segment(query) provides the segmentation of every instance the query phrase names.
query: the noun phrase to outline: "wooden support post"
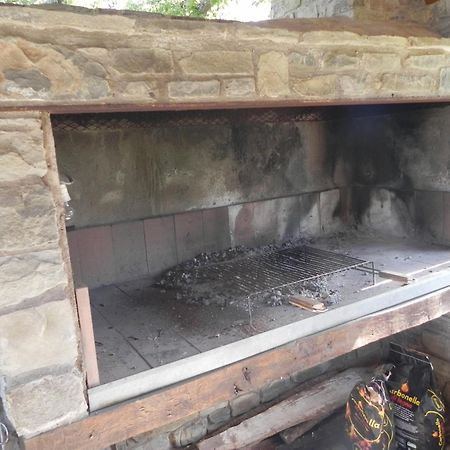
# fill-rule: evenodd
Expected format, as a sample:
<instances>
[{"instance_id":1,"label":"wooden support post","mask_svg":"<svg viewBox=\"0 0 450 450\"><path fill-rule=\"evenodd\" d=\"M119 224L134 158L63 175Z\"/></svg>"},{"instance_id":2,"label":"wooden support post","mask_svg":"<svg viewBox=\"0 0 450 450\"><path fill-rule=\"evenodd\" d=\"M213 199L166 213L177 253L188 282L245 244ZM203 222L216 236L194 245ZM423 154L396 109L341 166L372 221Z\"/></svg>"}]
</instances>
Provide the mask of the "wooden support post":
<instances>
[{"instance_id":1,"label":"wooden support post","mask_svg":"<svg viewBox=\"0 0 450 450\"><path fill-rule=\"evenodd\" d=\"M100 384L99 374L96 351L90 302L88 287L84 287L76 289L76 297L79 321L80 325L82 349L84 357L84 363L87 374L87 384L89 388L96 386Z\"/></svg>"}]
</instances>

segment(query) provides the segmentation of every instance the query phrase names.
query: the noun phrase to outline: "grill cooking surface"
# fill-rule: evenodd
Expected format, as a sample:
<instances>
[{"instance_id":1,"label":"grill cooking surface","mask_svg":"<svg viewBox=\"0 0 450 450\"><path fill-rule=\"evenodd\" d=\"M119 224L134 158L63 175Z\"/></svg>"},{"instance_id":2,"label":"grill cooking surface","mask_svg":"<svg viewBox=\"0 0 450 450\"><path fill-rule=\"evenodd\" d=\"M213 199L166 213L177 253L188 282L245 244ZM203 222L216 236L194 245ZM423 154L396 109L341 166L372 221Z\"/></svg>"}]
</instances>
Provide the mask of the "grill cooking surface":
<instances>
[{"instance_id":1,"label":"grill cooking surface","mask_svg":"<svg viewBox=\"0 0 450 450\"><path fill-rule=\"evenodd\" d=\"M192 269L192 289L197 290L203 286L209 289L231 291L240 296L252 296L273 289L278 289L286 287L295 287L295 285L346 270L353 269L359 269L374 273L373 263L371 262L340 254L305 246L287 248L260 255L250 256L226 262L212 264Z\"/></svg>"}]
</instances>

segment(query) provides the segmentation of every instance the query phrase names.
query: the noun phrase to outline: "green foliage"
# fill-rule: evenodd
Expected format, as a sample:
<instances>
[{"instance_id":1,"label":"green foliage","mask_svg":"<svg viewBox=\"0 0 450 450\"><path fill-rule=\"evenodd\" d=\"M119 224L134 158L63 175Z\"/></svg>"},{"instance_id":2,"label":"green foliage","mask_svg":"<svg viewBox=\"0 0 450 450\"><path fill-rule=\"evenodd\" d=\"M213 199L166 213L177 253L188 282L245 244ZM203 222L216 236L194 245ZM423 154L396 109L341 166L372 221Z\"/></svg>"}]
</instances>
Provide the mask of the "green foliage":
<instances>
[{"instance_id":1,"label":"green foliage","mask_svg":"<svg viewBox=\"0 0 450 450\"><path fill-rule=\"evenodd\" d=\"M213 18L221 6L224 6L228 0L127 0L126 9L137 11L143 11L165 15L177 16L206 17ZM105 8L117 8L117 0L53 0L53 3L66 4L72 4L92 8L102 7ZM0 0L0 3L8 3L20 5L32 5L46 3L52 3L52 1L40 0Z\"/></svg>"},{"instance_id":2,"label":"green foliage","mask_svg":"<svg viewBox=\"0 0 450 450\"><path fill-rule=\"evenodd\" d=\"M126 9L138 11L144 11L166 15L178 16L205 17L211 15L212 11L216 10L221 6L225 4L227 0L128 0Z\"/></svg>"}]
</instances>

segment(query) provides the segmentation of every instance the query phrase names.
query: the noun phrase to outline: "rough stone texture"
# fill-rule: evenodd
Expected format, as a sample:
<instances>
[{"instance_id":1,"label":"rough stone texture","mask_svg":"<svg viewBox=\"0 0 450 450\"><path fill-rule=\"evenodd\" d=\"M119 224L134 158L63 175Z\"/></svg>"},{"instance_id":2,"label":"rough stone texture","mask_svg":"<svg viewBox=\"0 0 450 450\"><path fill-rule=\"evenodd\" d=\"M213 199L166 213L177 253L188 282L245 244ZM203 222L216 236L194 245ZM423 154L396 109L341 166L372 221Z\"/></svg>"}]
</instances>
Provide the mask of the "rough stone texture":
<instances>
[{"instance_id":1,"label":"rough stone texture","mask_svg":"<svg viewBox=\"0 0 450 450\"><path fill-rule=\"evenodd\" d=\"M68 300L46 303L39 307L22 310L6 315L0 316L0 372L10 380L19 375L25 376L28 372L49 367L73 367L78 357L78 341L76 333L72 307Z\"/></svg>"},{"instance_id":2,"label":"rough stone texture","mask_svg":"<svg viewBox=\"0 0 450 450\"><path fill-rule=\"evenodd\" d=\"M3 376L0 393L6 416L18 435L30 436L79 418L86 414L87 407L84 395L84 377L80 373L78 324L72 301L71 280L67 272L68 257L62 219L62 209L53 143L51 136L49 117L44 113L0 113L0 163L2 167L0 182L0 371ZM27 70L21 66L23 58L10 60L12 66L7 76L23 89L25 83L31 83L26 89L44 91L50 86L43 77L39 77L33 69ZM29 50L28 56L43 63L44 56Z\"/></svg>"},{"instance_id":3,"label":"rough stone texture","mask_svg":"<svg viewBox=\"0 0 450 450\"><path fill-rule=\"evenodd\" d=\"M223 83L225 95L228 97L249 97L254 96L256 91L255 82L253 78L234 78L229 80L225 80Z\"/></svg>"},{"instance_id":4,"label":"rough stone texture","mask_svg":"<svg viewBox=\"0 0 450 450\"><path fill-rule=\"evenodd\" d=\"M230 401L231 414L234 417L238 416L247 412L259 405L261 401L259 392L250 392L238 396Z\"/></svg>"},{"instance_id":5,"label":"rough stone texture","mask_svg":"<svg viewBox=\"0 0 450 450\"><path fill-rule=\"evenodd\" d=\"M364 86L367 97L389 98L393 92L400 97L428 96L438 97L441 78L441 70L448 67L450 43L416 25L388 24L380 26L334 19L328 22L308 20L301 23L288 21L255 25L170 19L153 16L99 12L93 13L67 8L71 13L49 9L28 9L9 6L1 8L4 12L0 21L0 34L8 37L0 49L0 99L17 105L59 101L69 104L84 101L94 104L102 102L129 103L130 97L144 103L231 101L235 98L257 99L272 98L304 100L319 98L318 90L323 88L322 99L341 99L352 95L351 83L344 83L346 89L341 89L341 78L359 80L354 95L360 96ZM319 2L304 2L308 17L344 15L353 16L353 2L326 0L326 7ZM394 7L381 6L382 16L412 18L406 11L434 11L434 6L408 7L398 4ZM354 10L370 12L356 16L364 20L380 18L378 8L365 6ZM369 54L375 54L379 61L371 66ZM414 76L404 71L418 70L425 73ZM293 7L292 1L283 0L283 7ZM432 17L428 15L421 23L429 24ZM243 77L248 80L230 82Z\"/></svg>"},{"instance_id":6,"label":"rough stone texture","mask_svg":"<svg viewBox=\"0 0 450 450\"><path fill-rule=\"evenodd\" d=\"M132 53L128 47L123 49L114 49L111 54L112 60L111 68L123 73L145 73L171 73L173 69L173 65L171 52L167 50L155 49L135 49Z\"/></svg>"},{"instance_id":7,"label":"rough stone texture","mask_svg":"<svg viewBox=\"0 0 450 450\"><path fill-rule=\"evenodd\" d=\"M227 401L227 403L223 405L219 405L210 412L202 414L207 415L208 421L208 433L217 429L223 425L231 419L231 409Z\"/></svg>"},{"instance_id":8,"label":"rough stone texture","mask_svg":"<svg viewBox=\"0 0 450 450\"><path fill-rule=\"evenodd\" d=\"M0 253L9 254L24 251L38 250L55 247L57 243L58 237L55 233L56 222L55 205L52 198L48 196L48 189L40 179L30 183L12 184L0 186L0 213L3 218L0 222ZM14 174L14 162L2 160L2 167L11 167ZM10 169L2 171L8 173ZM12 235L16 239L11 239Z\"/></svg>"},{"instance_id":9,"label":"rough stone texture","mask_svg":"<svg viewBox=\"0 0 450 450\"><path fill-rule=\"evenodd\" d=\"M220 85L219 81L213 80L208 81L184 81L170 82L168 86L169 92L169 97L174 98L190 98L194 99L209 98L213 98L218 96L220 91Z\"/></svg>"},{"instance_id":10,"label":"rough stone texture","mask_svg":"<svg viewBox=\"0 0 450 450\"><path fill-rule=\"evenodd\" d=\"M199 417L197 419L182 426L170 434L170 439L172 443L175 447L183 447L190 444L198 441L206 435L208 422L206 417Z\"/></svg>"},{"instance_id":11,"label":"rough stone texture","mask_svg":"<svg viewBox=\"0 0 450 450\"><path fill-rule=\"evenodd\" d=\"M288 85L289 81L288 66L288 60L285 54L273 51L261 55L258 62L257 79L257 86L260 95L270 97L287 96L289 93L289 89Z\"/></svg>"},{"instance_id":12,"label":"rough stone texture","mask_svg":"<svg viewBox=\"0 0 450 450\"><path fill-rule=\"evenodd\" d=\"M288 377L284 379L275 380L270 383L261 390L261 402L264 403L268 402L276 398L293 387L293 381Z\"/></svg>"},{"instance_id":13,"label":"rough stone texture","mask_svg":"<svg viewBox=\"0 0 450 450\"><path fill-rule=\"evenodd\" d=\"M179 63L183 71L187 74L194 74L225 75L231 73L235 75L253 75L254 71L251 52L246 51L242 52L224 50L226 51L208 51L195 53L186 58L181 59Z\"/></svg>"},{"instance_id":14,"label":"rough stone texture","mask_svg":"<svg viewBox=\"0 0 450 450\"><path fill-rule=\"evenodd\" d=\"M17 386L6 386L5 408L9 419L20 436L28 437L76 420L86 414L86 402L83 394L84 386L84 378L78 371L57 375L48 375Z\"/></svg>"},{"instance_id":15,"label":"rough stone texture","mask_svg":"<svg viewBox=\"0 0 450 450\"><path fill-rule=\"evenodd\" d=\"M60 252L57 250L47 250L38 252L26 253L10 256L0 257L0 313L9 311L14 307L18 307L22 304L28 305L34 301L39 301L47 296L50 299L62 299L61 295L64 291L67 281L63 266Z\"/></svg>"},{"instance_id":16,"label":"rough stone texture","mask_svg":"<svg viewBox=\"0 0 450 450\"><path fill-rule=\"evenodd\" d=\"M350 17L355 19L410 21L430 26L446 35L450 30L448 16L450 9L450 0L442 0L431 5L421 0L412 0L408 1L398 0L321 0L317 1L311 0L272 0L271 17L276 18L284 17L313 18L336 17Z\"/></svg>"}]
</instances>

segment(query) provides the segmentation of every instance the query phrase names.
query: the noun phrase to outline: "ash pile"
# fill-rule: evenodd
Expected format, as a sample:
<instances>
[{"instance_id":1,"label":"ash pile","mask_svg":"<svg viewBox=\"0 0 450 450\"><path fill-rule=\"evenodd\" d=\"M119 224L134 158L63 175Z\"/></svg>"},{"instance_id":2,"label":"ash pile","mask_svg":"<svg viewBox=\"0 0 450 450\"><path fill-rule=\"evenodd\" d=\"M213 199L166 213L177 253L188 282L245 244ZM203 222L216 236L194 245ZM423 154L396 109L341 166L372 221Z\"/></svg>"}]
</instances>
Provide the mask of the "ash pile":
<instances>
[{"instance_id":1,"label":"ash pile","mask_svg":"<svg viewBox=\"0 0 450 450\"><path fill-rule=\"evenodd\" d=\"M244 294L235 284L229 282L229 278L225 277L218 271L203 270L211 267L220 268L231 262L245 262L248 258L273 254L278 250L294 248L305 245L304 239L294 241L288 241L280 245L269 245L253 248L238 246L221 251L201 254L166 271L155 285L163 292L175 290L177 299L184 302L205 305L216 305L223 307L234 305L248 309L249 305L262 305L275 307L289 304L290 296L299 294L322 301L327 306L339 303L341 299L336 277L332 275L302 282L294 286L276 287L269 289L261 289L261 292ZM233 273L234 279L241 278L241 273ZM248 277L248 274L242 273L242 278Z\"/></svg>"}]
</instances>

